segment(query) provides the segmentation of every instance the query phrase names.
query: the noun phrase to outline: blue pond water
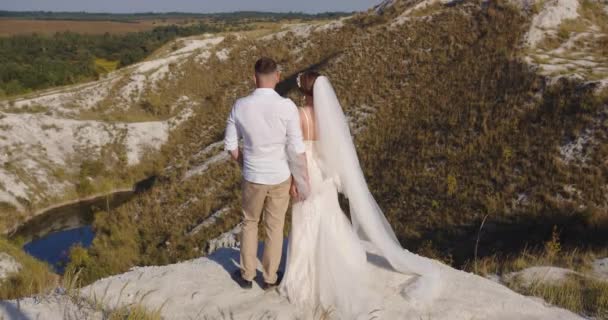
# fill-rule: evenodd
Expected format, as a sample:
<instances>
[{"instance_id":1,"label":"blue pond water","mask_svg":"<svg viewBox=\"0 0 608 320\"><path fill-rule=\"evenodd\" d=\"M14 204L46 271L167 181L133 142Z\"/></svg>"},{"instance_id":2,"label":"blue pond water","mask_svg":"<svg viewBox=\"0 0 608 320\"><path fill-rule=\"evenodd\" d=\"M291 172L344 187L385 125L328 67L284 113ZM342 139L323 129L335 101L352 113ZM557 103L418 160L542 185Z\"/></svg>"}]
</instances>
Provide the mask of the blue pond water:
<instances>
[{"instance_id":1,"label":"blue pond water","mask_svg":"<svg viewBox=\"0 0 608 320\"><path fill-rule=\"evenodd\" d=\"M80 245L86 248L90 247L95 236L92 226L94 219L95 213L103 210L112 213L114 209L132 198L134 192L126 191L103 196L51 209L32 219L20 227L14 235L20 242L25 243L22 249L32 256L47 263L59 274L63 273L68 262L70 250L73 246Z\"/></svg>"},{"instance_id":2,"label":"blue pond water","mask_svg":"<svg viewBox=\"0 0 608 320\"><path fill-rule=\"evenodd\" d=\"M34 240L28 243L23 247L24 251L40 260L47 262L58 274L63 274L65 267L69 261L69 254L71 246L80 245L87 248L91 245L95 235L91 226L83 226L83 227L55 232Z\"/></svg>"}]
</instances>

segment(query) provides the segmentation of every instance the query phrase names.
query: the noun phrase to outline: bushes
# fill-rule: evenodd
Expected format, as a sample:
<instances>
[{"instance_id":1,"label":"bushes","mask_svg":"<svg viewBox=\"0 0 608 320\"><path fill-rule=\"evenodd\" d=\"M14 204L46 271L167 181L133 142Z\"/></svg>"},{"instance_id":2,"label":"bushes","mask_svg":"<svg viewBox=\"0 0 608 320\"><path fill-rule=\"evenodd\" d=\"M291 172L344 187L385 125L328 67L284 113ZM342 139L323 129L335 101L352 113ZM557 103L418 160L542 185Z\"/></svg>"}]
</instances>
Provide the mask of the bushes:
<instances>
[{"instance_id":1,"label":"bushes","mask_svg":"<svg viewBox=\"0 0 608 320\"><path fill-rule=\"evenodd\" d=\"M95 160L86 160L81 163L80 168L80 174L78 174L82 177L96 177L105 174L105 165L102 160L97 159Z\"/></svg>"},{"instance_id":2,"label":"bushes","mask_svg":"<svg viewBox=\"0 0 608 320\"><path fill-rule=\"evenodd\" d=\"M81 163L79 172L78 177L78 181L76 184L76 190L80 197L84 197L90 195L94 193L99 189L96 182L95 183L95 178L102 177L106 174L106 166L102 159L96 159L94 160L85 160Z\"/></svg>"},{"instance_id":3,"label":"bushes","mask_svg":"<svg viewBox=\"0 0 608 320\"><path fill-rule=\"evenodd\" d=\"M87 250L79 246L73 247L70 252L70 262L66 270L66 274L79 274L79 280L83 284L87 284L95 280L118 273L125 272L139 262L139 242L137 229L131 218L125 215L124 211L118 211L111 214L104 212L95 213L94 230L96 237L93 242L91 249Z\"/></svg>"}]
</instances>

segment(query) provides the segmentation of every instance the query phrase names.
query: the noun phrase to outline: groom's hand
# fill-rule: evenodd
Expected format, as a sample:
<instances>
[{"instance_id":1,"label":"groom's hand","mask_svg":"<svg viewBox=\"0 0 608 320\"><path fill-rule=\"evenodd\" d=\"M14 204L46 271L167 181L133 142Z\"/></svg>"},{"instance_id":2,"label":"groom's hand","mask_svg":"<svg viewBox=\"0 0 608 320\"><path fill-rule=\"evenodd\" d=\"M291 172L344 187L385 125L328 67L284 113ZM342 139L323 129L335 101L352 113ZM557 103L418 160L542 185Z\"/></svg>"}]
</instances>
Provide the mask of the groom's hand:
<instances>
[{"instance_id":1,"label":"groom's hand","mask_svg":"<svg viewBox=\"0 0 608 320\"><path fill-rule=\"evenodd\" d=\"M243 167L243 154L238 147L237 149L229 151L229 153L232 159L238 163L241 168Z\"/></svg>"}]
</instances>

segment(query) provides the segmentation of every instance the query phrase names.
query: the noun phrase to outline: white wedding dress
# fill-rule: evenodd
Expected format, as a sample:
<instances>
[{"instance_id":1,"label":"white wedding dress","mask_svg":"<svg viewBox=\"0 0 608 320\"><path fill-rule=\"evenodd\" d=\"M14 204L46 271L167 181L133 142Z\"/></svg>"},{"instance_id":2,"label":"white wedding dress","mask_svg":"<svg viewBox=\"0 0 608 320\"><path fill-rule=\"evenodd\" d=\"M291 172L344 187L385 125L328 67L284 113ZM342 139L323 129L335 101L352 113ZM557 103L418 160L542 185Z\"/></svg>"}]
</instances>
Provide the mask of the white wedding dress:
<instances>
[{"instance_id":1,"label":"white wedding dress","mask_svg":"<svg viewBox=\"0 0 608 320\"><path fill-rule=\"evenodd\" d=\"M292 212L292 222L285 274L278 291L301 310L328 310L334 319L363 319L378 318L377 313L381 306L383 292L374 283L374 272L367 258L368 249L385 259L395 271L416 276L416 281L403 283L401 293L408 301L416 303L429 303L438 293L440 282L440 268L431 260L414 254L401 247L393 231L370 192L362 172L346 119L332 86L326 77L320 76L314 83L314 98L317 141L306 141L306 151L310 191L309 197L304 201L294 204ZM338 191L349 199L351 221L347 218L339 206ZM292 166L294 181L304 189L303 169Z\"/></svg>"},{"instance_id":2,"label":"white wedding dress","mask_svg":"<svg viewBox=\"0 0 608 320\"><path fill-rule=\"evenodd\" d=\"M305 201L294 204L292 211L292 225L289 241L285 274L279 290L282 295L298 306L300 311L309 311L321 308L327 310L339 319L351 319L369 314L380 300L371 289L371 275L367 261L366 252L346 216L339 206L337 190L334 179L324 177L316 156L314 141L306 141L306 150L311 189L309 198Z\"/></svg>"}]
</instances>

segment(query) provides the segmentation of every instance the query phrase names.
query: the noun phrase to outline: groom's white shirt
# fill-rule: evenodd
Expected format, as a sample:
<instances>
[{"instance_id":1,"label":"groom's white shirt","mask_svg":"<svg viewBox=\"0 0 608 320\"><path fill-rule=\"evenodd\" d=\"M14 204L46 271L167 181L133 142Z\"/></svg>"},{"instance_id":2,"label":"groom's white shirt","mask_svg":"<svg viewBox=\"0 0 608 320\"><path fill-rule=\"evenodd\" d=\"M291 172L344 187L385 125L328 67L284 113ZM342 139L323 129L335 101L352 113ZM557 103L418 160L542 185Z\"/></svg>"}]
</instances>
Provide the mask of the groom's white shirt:
<instances>
[{"instance_id":1,"label":"groom's white shirt","mask_svg":"<svg viewBox=\"0 0 608 320\"><path fill-rule=\"evenodd\" d=\"M281 97L275 90L267 88L258 88L251 95L237 100L233 107L227 122L227 126L225 134L225 149L229 151L237 150L239 138L243 138L243 173L244 179L250 182L268 185L278 184L286 180L291 174L288 162L287 148L298 154L304 153L305 149L300 124L299 116L296 105L290 99Z\"/></svg>"}]
</instances>

